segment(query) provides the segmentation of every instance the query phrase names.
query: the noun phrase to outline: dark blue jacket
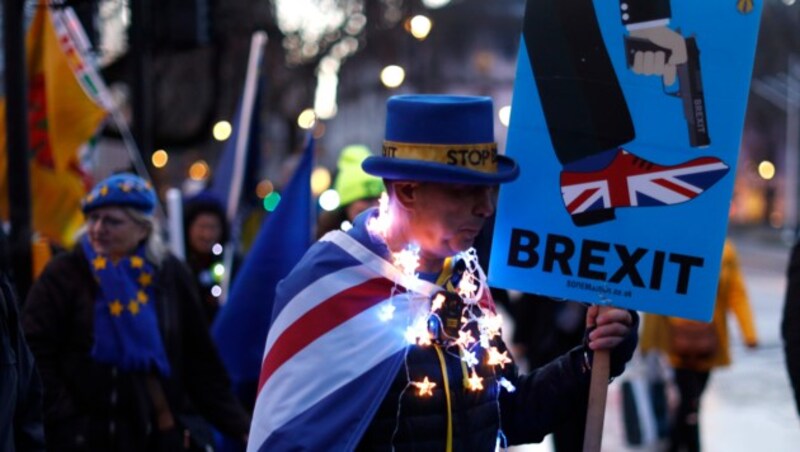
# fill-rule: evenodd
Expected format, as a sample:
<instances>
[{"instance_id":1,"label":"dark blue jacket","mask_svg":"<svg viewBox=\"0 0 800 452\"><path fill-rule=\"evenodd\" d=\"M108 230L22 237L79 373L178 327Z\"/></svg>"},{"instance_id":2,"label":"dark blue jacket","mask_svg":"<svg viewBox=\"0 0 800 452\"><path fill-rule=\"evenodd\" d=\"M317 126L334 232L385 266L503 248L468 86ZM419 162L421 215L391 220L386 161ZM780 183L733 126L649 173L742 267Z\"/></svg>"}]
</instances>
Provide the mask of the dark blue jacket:
<instances>
[{"instance_id":1,"label":"dark blue jacket","mask_svg":"<svg viewBox=\"0 0 800 452\"><path fill-rule=\"evenodd\" d=\"M482 378L483 390L475 392L465 388L465 369L455 347L448 349L441 348L441 357L434 347L409 347L405 366L401 368L362 439L357 450L372 451L446 451L448 410L452 419L452 451L495 451L499 433L501 444L514 445L540 442L559 425L582 418L587 406L591 371L584 366L583 346L577 347L547 364L521 376L515 364L506 365L499 373L495 372L496 367L478 366L477 373ZM611 352L611 376L619 376L634 352L637 342L638 316L633 311L634 322L630 336ZM429 397L420 397L416 388L409 385L408 381L421 381L426 377L440 388L445 386L442 367L446 368L450 409L445 391L437 390ZM510 392L498 386L498 381L503 377L514 385L516 391ZM501 352L507 350L501 339L493 343ZM479 362L486 363L485 356L477 356Z\"/></svg>"}]
</instances>

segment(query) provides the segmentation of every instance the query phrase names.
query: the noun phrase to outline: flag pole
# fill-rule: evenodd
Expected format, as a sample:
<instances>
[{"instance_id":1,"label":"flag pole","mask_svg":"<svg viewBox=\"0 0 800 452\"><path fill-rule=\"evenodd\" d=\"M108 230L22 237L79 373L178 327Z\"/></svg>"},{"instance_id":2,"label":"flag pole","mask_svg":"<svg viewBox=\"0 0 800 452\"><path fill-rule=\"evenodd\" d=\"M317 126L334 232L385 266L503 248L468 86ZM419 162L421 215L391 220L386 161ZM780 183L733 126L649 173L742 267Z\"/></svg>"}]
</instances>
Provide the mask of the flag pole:
<instances>
[{"instance_id":1,"label":"flag pole","mask_svg":"<svg viewBox=\"0 0 800 452\"><path fill-rule=\"evenodd\" d=\"M239 129L246 132L250 130L252 119L253 121L255 99L258 87L257 86L259 69L267 39L267 33L259 30L252 34L241 111ZM237 137L231 182L231 187L226 204L228 222L234 222L242 189L249 133L242 134L238 133Z\"/></svg>"},{"instance_id":2,"label":"flag pole","mask_svg":"<svg viewBox=\"0 0 800 452\"><path fill-rule=\"evenodd\" d=\"M24 300L32 283L32 238L29 159L27 92L24 26L24 0L5 0L3 10L3 34L5 61L6 131L6 153L7 157L6 178L8 182L9 212L11 229L9 235L10 259L14 267L14 279L20 300Z\"/></svg>"},{"instance_id":3,"label":"flag pole","mask_svg":"<svg viewBox=\"0 0 800 452\"><path fill-rule=\"evenodd\" d=\"M234 244L237 228L233 227L235 222L241 196L245 169L245 165L249 143L251 125L253 120L255 101L258 89L259 72L265 47L268 37L266 32L259 30L252 34L246 75L240 114L239 126L236 135L235 151L229 192L226 202L226 218L233 232L224 251L223 262L225 271L221 283L221 294L219 298L221 305L226 302L230 287L235 248Z\"/></svg>"}]
</instances>

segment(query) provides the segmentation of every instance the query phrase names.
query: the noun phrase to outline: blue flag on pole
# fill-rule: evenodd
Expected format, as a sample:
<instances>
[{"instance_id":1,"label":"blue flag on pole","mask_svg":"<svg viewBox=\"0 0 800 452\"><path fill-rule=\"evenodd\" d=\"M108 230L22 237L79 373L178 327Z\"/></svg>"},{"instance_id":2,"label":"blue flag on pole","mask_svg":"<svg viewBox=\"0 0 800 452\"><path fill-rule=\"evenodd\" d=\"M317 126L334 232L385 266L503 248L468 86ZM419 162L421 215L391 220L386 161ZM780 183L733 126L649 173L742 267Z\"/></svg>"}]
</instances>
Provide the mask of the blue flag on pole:
<instances>
[{"instance_id":1,"label":"blue flag on pole","mask_svg":"<svg viewBox=\"0 0 800 452\"><path fill-rule=\"evenodd\" d=\"M314 139L310 137L293 177L285 189L280 203L262 224L254 243L234 281L227 303L222 307L213 324L212 334L224 363L235 386L241 387L252 382L254 388L259 376L264 346L272 317L272 309L276 286L291 270L310 246L312 235L312 198L310 179L313 163Z\"/></svg>"}]
</instances>

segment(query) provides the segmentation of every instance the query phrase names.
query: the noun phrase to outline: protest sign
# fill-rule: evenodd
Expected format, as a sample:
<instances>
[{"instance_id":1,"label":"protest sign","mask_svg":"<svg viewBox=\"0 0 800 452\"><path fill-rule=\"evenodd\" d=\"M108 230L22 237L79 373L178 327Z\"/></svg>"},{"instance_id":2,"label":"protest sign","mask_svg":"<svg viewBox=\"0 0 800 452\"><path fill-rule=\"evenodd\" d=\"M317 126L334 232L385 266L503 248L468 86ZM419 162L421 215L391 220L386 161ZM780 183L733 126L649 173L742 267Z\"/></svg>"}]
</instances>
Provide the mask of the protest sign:
<instances>
[{"instance_id":1,"label":"protest sign","mask_svg":"<svg viewBox=\"0 0 800 452\"><path fill-rule=\"evenodd\" d=\"M521 163L521 178L500 190L489 277L490 285L560 298L708 321L712 315L760 17L760 2L729 0L636 0L530 0L527 5L520 48L506 153Z\"/></svg>"}]
</instances>

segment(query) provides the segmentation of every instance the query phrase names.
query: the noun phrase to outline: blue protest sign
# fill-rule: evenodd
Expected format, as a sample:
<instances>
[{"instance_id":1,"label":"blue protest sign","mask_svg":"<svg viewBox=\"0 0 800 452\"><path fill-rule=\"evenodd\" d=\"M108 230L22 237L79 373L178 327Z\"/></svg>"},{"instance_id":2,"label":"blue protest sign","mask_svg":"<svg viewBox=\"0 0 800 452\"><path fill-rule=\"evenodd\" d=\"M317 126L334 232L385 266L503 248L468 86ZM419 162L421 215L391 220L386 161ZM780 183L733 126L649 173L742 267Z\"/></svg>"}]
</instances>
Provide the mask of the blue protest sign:
<instances>
[{"instance_id":1,"label":"blue protest sign","mask_svg":"<svg viewBox=\"0 0 800 452\"><path fill-rule=\"evenodd\" d=\"M506 154L518 160L522 170L519 180L501 187L488 280L491 285L577 301L606 304L649 312L703 320L711 319L758 30L761 1L729 0L528 0L519 55Z\"/></svg>"}]
</instances>

